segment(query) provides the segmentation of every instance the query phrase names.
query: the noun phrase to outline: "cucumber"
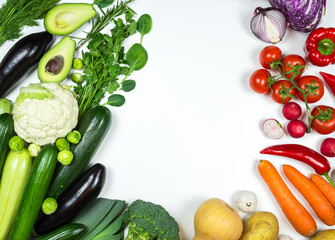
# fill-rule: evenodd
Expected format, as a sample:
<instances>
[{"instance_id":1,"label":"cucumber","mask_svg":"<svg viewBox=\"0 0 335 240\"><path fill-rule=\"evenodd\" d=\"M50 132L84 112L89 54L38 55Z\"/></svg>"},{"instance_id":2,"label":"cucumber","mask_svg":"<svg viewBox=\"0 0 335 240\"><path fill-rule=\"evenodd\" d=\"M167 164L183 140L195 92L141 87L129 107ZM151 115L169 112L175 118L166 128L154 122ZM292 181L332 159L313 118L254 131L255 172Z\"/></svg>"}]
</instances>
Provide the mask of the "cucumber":
<instances>
[{"instance_id":1,"label":"cucumber","mask_svg":"<svg viewBox=\"0 0 335 240\"><path fill-rule=\"evenodd\" d=\"M83 224L75 223L71 223L69 224L64 226L57 229L50 233L36 239L37 240L73 240L78 239L86 232L86 228Z\"/></svg>"},{"instance_id":2,"label":"cucumber","mask_svg":"<svg viewBox=\"0 0 335 240\"><path fill-rule=\"evenodd\" d=\"M4 113L0 115L0 176L6 155L6 151L7 153L9 139L11 138L13 131L14 127L13 118L11 114L7 113Z\"/></svg>"},{"instance_id":3,"label":"cucumber","mask_svg":"<svg viewBox=\"0 0 335 240\"><path fill-rule=\"evenodd\" d=\"M52 145L45 145L39 154L34 161L30 176L29 178L18 209L17 215L15 219L8 240L28 240L33 230L34 224L36 220L52 178L57 161L57 154L58 152L56 147Z\"/></svg>"},{"instance_id":4,"label":"cucumber","mask_svg":"<svg viewBox=\"0 0 335 240\"><path fill-rule=\"evenodd\" d=\"M47 196L50 197L58 198L74 181L85 169L93 157L104 138L110 128L112 122L112 118L110 110L106 107L102 106L97 106L87 111L82 117L78 125L77 130L81 133L82 137L78 144L72 144L70 149L74 156L73 160L71 164L66 166L59 164L56 169L53 179L48 191Z\"/></svg>"},{"instance_id":5,"label":"cucumber","mask_svg":"<svg viewBox=\"0 0 335 240\"><path fill-rule=\"evenodd\" d=\"M4 240L8 233L13 222L21 200L32 166L32 159L27 149L23 148L20 152L9 151L7 155L3 169L3 173L1 178L0 189L0 240Z\"/></svg>"}]
</instances>

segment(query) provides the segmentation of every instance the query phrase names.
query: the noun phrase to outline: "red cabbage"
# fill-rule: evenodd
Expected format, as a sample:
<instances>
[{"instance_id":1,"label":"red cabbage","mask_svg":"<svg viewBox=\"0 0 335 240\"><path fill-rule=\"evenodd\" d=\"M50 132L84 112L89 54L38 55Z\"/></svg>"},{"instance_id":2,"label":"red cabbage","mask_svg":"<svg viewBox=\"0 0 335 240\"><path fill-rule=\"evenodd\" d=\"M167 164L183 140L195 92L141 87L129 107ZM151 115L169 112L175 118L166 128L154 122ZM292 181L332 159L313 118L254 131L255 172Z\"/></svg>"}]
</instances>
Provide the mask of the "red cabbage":
<instances>
[{"instance_id":1,"label":"red cabbage","mask_svg":"<svg viewBox=\"0 0 335 240\"><path fill-rule=\"evenodd\" d=\"M326 7L326 0L269 0L269 2L272 6L272 7L276 8L281 11L285 16L287 21L290 25L290 27L297 31L304 32L309 32L316 28L321 21L325 13Z\"/></svg>"}]
</instances>

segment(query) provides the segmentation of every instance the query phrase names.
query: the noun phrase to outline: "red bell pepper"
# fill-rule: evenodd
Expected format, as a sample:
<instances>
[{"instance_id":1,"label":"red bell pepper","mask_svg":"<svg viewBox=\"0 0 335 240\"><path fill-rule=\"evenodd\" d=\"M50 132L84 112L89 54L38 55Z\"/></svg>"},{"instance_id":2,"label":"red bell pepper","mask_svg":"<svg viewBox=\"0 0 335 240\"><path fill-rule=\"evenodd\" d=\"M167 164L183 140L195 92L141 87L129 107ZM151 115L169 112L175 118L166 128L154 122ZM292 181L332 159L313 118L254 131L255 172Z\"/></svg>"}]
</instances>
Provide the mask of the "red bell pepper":
<instances>
[{"instance_id":1,"label":"red bell pepper","mask_svg":"<svg viewBox=\"0 0 335 240\"><path fill-rule=\"evenodd\" d=\"M307 164L313 168L318 175L324 175L331 184L335 187L335 184L329 176L329 172L331 168L329 163L327 159L323 156L317 152L307 147L297 144L284 144L280 145L276 145L266 148L259 153L264 154L277 155L292 158L296 160L301 161Z\"/></svg>"},{"instance_id":2,"label":"red bell pepper","mask_svg":"<svg viewBox=\"0 0 335 240\"><path fill-rule=\"evenodd\" d=\"M317 28L312 31L307 38L305 48L306 46L307 56L308 60L313 64L319 66L326 66L330 64L335 64L335 28Z\"/></svg>"},{"instance_id":3,"label":"red bell pepper","mask_svg":"<svg viewBox=\"0 0 335 240\"><path fill-rule=\"evenodd\" d=\"M328 73L320 72L320 74L323 78L331 90L334 96L335 96L335 76Z\"/></svg>"}]
</instances>

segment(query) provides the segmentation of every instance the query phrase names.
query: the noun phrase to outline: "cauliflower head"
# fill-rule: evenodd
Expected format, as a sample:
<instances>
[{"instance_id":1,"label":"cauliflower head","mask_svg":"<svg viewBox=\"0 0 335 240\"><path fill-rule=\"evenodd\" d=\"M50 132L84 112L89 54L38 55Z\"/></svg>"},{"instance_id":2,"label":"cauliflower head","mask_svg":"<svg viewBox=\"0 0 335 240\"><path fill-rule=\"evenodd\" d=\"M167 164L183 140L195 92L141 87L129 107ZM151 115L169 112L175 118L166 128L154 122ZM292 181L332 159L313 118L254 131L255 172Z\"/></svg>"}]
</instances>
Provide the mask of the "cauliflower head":
<instances>
[{"instance_id":1,"label":"cauliflower head","mask_svg":"<svg viewBox=\"0 0 335 240\"><path fill-rule=\"evenodd\" d=\"M64 137L72 130L74 129L78 121L78 104L73 92L63 87L57 83L42 83L38 84L31 84L27 87L20 89L20 93L15 101L13 109L14 129L17 135L29 143L35 143L41 146L55 142L57 138Z\"/></svg>"}]
</instances>

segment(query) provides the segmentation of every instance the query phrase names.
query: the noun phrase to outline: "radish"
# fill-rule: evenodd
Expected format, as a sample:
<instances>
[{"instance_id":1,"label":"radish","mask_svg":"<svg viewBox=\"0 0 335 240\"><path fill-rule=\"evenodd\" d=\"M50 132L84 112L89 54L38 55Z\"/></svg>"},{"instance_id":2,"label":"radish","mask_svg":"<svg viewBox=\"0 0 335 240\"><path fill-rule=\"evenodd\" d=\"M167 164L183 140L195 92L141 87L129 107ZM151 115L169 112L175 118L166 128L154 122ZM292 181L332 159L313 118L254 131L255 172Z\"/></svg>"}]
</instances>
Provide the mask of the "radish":
<instances>
[{"instance_id":1,"label":"radish","mask_svg":"<svg viewBox=\"0 0 335 240\"><path fill-rule=\"evenodd\" d=\"M284 134L283 128L282 127L280 123L276 120L271 118L264 121L263 126L263 130L267 136L274 139L278 139L282 137Z\"/></svg>"},{"instance_id":2,"label":"radish","mask_svg":"<svg viewBox=\"0 0 335 240\"><path fill-rule=\"evenodd\" d=\"M294 137L295 138L300 138L304 136L306 132L306 125L300 120L293 120L289 122L287 126L287 130L290 136Z\"/></svg>"},{"instance_id":3,"label":"radish","mask_svg":"<svg viewBox=\"0 0 335 240\"><path fill-rule=\"evenodd\" d=\"M285 118L289 120L297 120L302 114L302 109L300 105L294 102L289 102L285 104L282 109L282 113Z\"/></svg>"},{"instance_id":4,"label":"radish","mask_svg":"<svg viewBox=\"0 0 335 240\"><path fill-rule=\"evenodd\" d=\"M328 157L335 157L335 138L327 138L323 140L320 147L320 150L322 154Z\"/></svg>"}]
</instances>

